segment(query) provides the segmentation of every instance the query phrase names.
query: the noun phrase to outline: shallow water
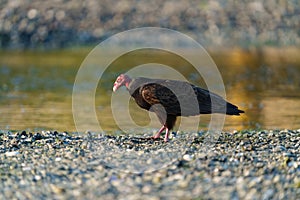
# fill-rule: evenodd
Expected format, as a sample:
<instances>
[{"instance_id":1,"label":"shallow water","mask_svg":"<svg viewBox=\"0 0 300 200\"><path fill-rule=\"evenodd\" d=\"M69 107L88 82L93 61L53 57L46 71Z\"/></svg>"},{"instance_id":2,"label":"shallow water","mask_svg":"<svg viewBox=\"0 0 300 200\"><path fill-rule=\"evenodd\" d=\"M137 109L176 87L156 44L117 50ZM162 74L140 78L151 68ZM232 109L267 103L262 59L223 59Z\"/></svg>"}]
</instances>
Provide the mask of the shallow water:
<instances>
[{"instance_id":1,"label":"shallow water","mask_svg":"<svg viewBox=\"0 0 300 200\"><path fill-rule=\"evenodd\" d=\"M88 53L90 49L76 49L74 50L67 50L40 52L0 52L0 129L21 130L28 130L53 129L63 131L76 131L72 113L72 91L76 74L82 62ZM247 113L239 117L227 115L224 127L225 130L236 130L252 128L272 129L277 128L298 129L300 124L300 60L299 56L300 50L295 48L278 49L274 48L263 48L265 49L243 51L239 49L234 49L230 51L219 51L211 50L210 54L218 67L224 82L227 100L237 105ZM113 63L111 68L105 71L99 83L95 97L96 114L102 129L108 132L118 130L118 126L112 114L111 106L112 88L113 82L118 74L134 66L142 64L139 59L149 62L155 62L155 57L160 56L161 64L171 66L177 70L195 84L205 87L203 79L187 66L184 61L174 59L164 52L155 53L151 52L137 52L125 56ZM131 100L129 106L129 112L134 122L146 131L160 128L156 118L137 107ZM154 70L147 64L145 74L152 72L152 76L167 77L169 72L159 65ZM211 115L200 117L199 129L207 129ZM128 95L125 90L119 90L116 97L127 101ZM125 117L118 116L118 123L131 125L131 120ZM122 113L122 108L115 108ZM87 120L86 125L88 130L89 124ZM89 117L90 112L84 113Z\"/></svg>"}]
</instances>

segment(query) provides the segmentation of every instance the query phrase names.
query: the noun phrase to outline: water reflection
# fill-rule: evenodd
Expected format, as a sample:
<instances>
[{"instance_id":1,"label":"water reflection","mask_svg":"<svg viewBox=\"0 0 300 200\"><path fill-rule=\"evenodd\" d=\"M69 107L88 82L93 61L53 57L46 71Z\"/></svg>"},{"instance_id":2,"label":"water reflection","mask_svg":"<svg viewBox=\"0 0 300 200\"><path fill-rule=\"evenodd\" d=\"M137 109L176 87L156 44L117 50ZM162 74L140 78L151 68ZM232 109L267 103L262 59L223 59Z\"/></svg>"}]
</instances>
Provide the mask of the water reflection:
<instances>
[{"instance_id":1,"label":"water reflection","mask_svg":"<svg viewBox=\"0 0 300 200\"><path fill-rule=\"evenodd\" d=\"M211 51L211 55L219 68L225 84L227 99L245 110L246 114L241 117L226 116L225 130L252 128L281 128L298 129L300 122L300 78L300 66L299 49L293 48L279 50L268 48L269 49L243 51L235 48L231 51ZM35 52L0 52L0 111L1 115L0 122L0 129L11 129L16 130L27 129L31 130L40 129L51 129L75 131L72 113L72 89L76 73L88 50L83 51ZM125 56L123 60L107 71L98 88L96 95L96 105L98 120L104 130L111 131L116 130L117 126L113 119L110 107L111 88L114 80L125 64L129 66L138 65L138 58L148 53L142 52L133 59ZM192 82L205 87L203 80L192 71L187 69L185 62L168 59L168 55L160 55L165 57L166 65L174 65ZM145 126L149 123L151 116L146 112L138 108L134 102L130 102L130 113L137 124ZM206 129L211 116L201 116L199 125L200 129Z\"/></svg>"}]
</instances>

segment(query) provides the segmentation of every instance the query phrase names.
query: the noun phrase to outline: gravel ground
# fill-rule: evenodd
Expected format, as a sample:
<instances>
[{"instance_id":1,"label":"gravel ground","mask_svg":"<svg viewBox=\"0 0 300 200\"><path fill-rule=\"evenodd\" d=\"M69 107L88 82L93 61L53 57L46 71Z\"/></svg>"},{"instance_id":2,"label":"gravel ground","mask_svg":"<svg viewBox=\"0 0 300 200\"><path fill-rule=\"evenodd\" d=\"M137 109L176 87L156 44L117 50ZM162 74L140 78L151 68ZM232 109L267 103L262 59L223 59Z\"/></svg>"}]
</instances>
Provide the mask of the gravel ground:
<instances>
[{"instance_id":1,"label":"gravel ground","mask_svg":"<svg viewBox=\"0 0 300 200\"><path fill-rule=\"evenodd\" d=\"M281 130L255 131L245 130L240 132L222 133L213 140L207 132L191 133L180 133L173 134L170 142L164 143L162 139L154 140L148 135L121 135L115 136L90 133L81 134L52 131L43 131L38 133L1 131L0 136L0 170L1 174L0 199L134 199L295 199L300 198L300 129L298 130Z\"/></svg>"}]
</instances>

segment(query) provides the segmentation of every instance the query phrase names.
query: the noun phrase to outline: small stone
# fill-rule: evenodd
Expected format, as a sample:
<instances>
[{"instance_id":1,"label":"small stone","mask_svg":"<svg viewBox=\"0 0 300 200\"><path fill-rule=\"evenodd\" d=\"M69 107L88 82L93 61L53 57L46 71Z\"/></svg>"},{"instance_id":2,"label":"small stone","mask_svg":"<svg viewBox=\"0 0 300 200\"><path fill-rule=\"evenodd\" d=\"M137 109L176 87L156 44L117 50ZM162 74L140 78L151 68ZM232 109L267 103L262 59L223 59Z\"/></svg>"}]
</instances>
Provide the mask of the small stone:
<instances>
[{"instance_id":1,"label":"small stone","mask_svg":"<svg viewBox=\"0 0 300 200\"><path fill-rule=\"evenodd\" d=\"M232 175L231 171L227 170L222 172L222 176L226 177L230 177Z\"/></svg>"},{"instance_id":2,"label":"small stone","mask_svg":"<svg viewBox=\"0 0 300 200\"><path fill-rule=\"evenodd\" d=\"M61 194L65 192L65 189L59 186L51 184L50 186L53 192L57 194Z\"/></svg>"},{"instance_id":3,"label":"small stone","mask_svg":"<svg viewBox=\"0 0 300 200\"><path fill-rule=\"evenodd\" d=\"M183 160L188 161L188 162L193 160L194 156L192 155L186 154L183 156Z\"/></svg>"},{"instance_id":4,"label":"small stone","mask_svg":"<svg viewBox=\"0 0 300 200\"><path fill-rule=\"evenodd\" d=\"M59 10L55 15L56 20L60 21L65 18L65 12L63 10Z\"/></svg>"},{"instance_id":5,"label":"small stone","mask_svg":"<svg viewBox=\"0 0 300 200\"><path fill-rule=\"evenodd\" d=\"M31 167L27 166L26 166L21 169L24 171L30 171L31 169Z\"/></svg>"},{"instance_id":6,"label":"small stone","mask_svg":"<svg viewBox=\"0 0 300 200\"><path fill-rule=\"evenodd\" d=\"M62 160L61 157L56 157L55 160L57 162L61 161Z\"/></svg>"},{"instance_id":7,"label":"small stone","mask_svg":"<svg viewBox=\"0 0 300 200\"><path fill-rule=\"evenodd\" d=\"M35 175L34 178L35 181L37 181L41 180L42 177L38 175Z\"/></svg>"},{"instance_id":8,"label":"small stone","mask_svg":"<svg viewBox=\"0 0 300 200\"><path fill-rule=\"evenodd\" d=\"M280 145L275 147L275 152L287 151L285 150L287 149L283 146Z\"/></svg>"},{"instance_id":9,"label":"small stone","mask_svg":"<svg viewBox=\"0 0 300 200\"><path fill-rule=\"evenodd\" d=\"M276 175L273 179L274 184L275 183L279 183L280 181L280 175Z\"/></svg>"},{"instance_id":10,"label":"small stone","mask_svg":"<svg viewBox=\"0 0 300 200\"><path fill-rule=\"evenodd\" d=\"M6 152L5 155L9 157L18 155L20 153L18 151L14 151L12 152Z\"/></svg>"},{"instance_id":11,"label":"small stone","mask_svg":"<svg viewBox=\"0 0 300 200\"><path fill-rule=\"evenodd\" d=\"M273 189L268 189L263 195L263 199L272 199L274 191Z\"/></svg>"},{"instance_id":12,"label":"small stone","mask_svg":"<svg viewBox=\"0 0 300 200\"><path fill-rule=\"evenodd\" d=\"M113 180L112 179L111 184L116 187L120 187L122 185L122 181L119 179L115 179L117 180Z\"/></svg>"},{"instance_id":13,"label":"small stone","mask_svg":"<svg viewBox=\"0 0 300 200\"><path fill-rule=\"evenodd\" d=\"M159 176L154 176L152 180L153 184L159 184L161 181L161 177Z\"/></svg>"},{"instance_id":14,"label":"small stone","mask_svg":"<svg viewBox=\"0 0 300 200\"><path fill-rule=\"evenodd\" d=\"M27 16L29 19L33 19L36 18L36 17L38 13L39 12L35 9L30 9L27 14Z\"/></svg>"},{"instance_id":15,"label":"small stone","mask_svg":"<svg viewBox=\"0 0 300 200\"><path fill-rule=\"evenodd\" d=\"M189 181L187 180L183 180L178 183L179 185L179 187L183 188L187 188L189 185Z\"/></svg>"},{"instance_id":16,"label":"small stone","mask_svg":"<svg viewBox=\"0 0 300 200\"><path fill-rule=\"evenodd\" d=\"M144 187L143 185L142 192L145 193L146 193L146 194L151 192L151 186L149 185L145 185Z\"/></svg>"}]
</instances>

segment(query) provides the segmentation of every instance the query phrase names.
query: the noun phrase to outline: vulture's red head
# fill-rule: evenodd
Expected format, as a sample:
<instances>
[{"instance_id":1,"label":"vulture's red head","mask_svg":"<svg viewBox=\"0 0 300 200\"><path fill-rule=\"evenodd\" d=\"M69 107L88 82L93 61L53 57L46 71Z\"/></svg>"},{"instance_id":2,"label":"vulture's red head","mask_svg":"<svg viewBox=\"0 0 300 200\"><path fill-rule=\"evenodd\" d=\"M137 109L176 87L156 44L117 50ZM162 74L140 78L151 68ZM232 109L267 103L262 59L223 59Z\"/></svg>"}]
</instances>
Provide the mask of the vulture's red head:
<instances>
[{"instance_id":1,"label":"vulture's red head","mask_svg":"<svg viewBox=\"0 0 300 200\"><path fill-rule=\"evenodd\" d=\"M122 74L118 76L114 84L113 89L114 92L118 90L118 88L122 86L126 86L128 88L129 83L131 82L131 78L128 75Z\"/></svg>"}]
</instances>

